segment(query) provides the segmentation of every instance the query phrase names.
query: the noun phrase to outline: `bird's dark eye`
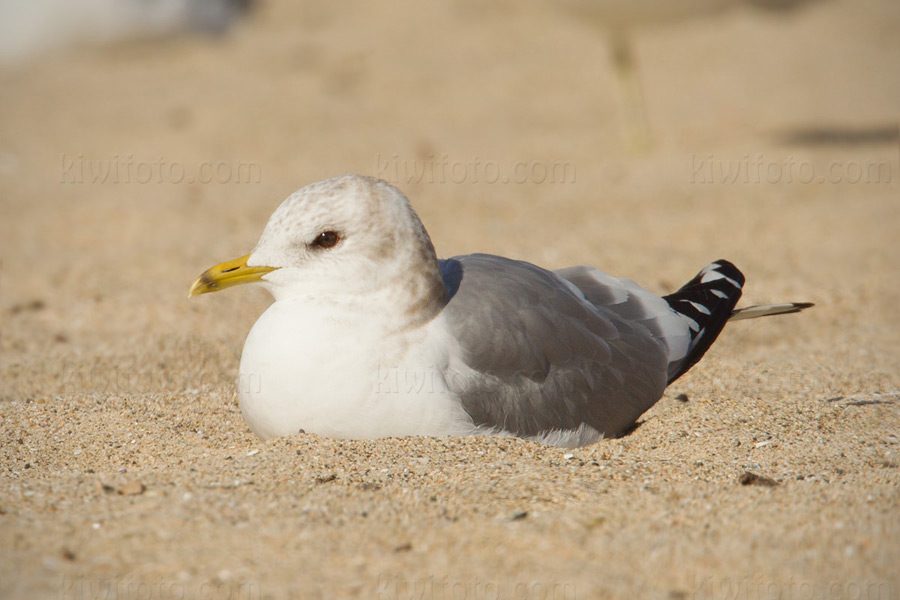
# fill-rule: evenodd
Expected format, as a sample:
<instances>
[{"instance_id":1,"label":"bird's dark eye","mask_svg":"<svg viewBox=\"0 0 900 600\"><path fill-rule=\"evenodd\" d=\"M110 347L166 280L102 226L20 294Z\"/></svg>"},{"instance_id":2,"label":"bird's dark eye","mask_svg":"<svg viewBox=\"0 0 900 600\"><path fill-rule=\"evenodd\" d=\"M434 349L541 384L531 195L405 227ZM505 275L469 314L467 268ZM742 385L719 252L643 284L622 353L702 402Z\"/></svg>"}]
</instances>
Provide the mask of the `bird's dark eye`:
<instances>
[{"instance_id":1,"label":"bird's dark eye","mask_svg":"<svg viewBox=\"0 0 900 600\"><path fill-rule=\"evenodd\" d=\"M326 231L319 234L314 241L314 245L323 249L329 249L335 246L340 241L340 237L338 233L333 231Z\"/></svg>"}]
</instances>

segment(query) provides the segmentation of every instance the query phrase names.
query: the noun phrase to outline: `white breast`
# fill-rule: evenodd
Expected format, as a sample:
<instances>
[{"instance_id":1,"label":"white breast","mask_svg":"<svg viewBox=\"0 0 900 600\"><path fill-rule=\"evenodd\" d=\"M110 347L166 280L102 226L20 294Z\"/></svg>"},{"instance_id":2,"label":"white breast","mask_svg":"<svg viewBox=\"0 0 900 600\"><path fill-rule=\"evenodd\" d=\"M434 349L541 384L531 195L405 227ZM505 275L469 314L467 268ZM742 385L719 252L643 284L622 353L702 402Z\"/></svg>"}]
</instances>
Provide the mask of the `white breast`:
<instances>
[{"instance_id":1,"label":"white breast","mask_svg":"<svg viewBox=\"0 0 900 600\"><path fill-rule=\"evenodd\" d=\"M281 300L272 304L254 325L245 343L238 382L241 410L252 430L263 439L304 432L339 438L371 438L414 435L441 435L470 433L471 421L459 402L447 392L438 358L428 352L428 328L396 335L382 330L372 315L299 300Z\"/></svg>"}]
</instances>

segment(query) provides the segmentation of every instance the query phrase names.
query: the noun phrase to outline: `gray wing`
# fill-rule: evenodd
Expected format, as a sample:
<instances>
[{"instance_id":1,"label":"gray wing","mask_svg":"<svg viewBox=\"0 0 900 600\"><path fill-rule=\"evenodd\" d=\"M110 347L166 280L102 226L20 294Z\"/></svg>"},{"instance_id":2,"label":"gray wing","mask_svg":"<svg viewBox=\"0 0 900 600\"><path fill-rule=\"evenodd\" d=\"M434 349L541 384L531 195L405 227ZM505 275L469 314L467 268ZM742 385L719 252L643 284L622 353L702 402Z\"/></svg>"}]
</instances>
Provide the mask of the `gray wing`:
<instances>
[{"instance_id":1,"label":"gray wing","mask_svg":"<svg viewBox=\"0 0 900 600\"><path fill-rule=\"evenodd\" d=\"M576 430L585 424L608 436L621 433L660 398L666 386L670 350L656 321L653 300L665 301L633 285L649 297L627 290L629 282L612 278L613 285L591 277L595 271L581 266L555 273L524 262L488 255L474 254L441 261L441 270L450 298L443 315L462 349L461 366L450 366L447 381L477 425L504 430L520 436L535 436L554 431Z\"/></svg>"}]
</instances>

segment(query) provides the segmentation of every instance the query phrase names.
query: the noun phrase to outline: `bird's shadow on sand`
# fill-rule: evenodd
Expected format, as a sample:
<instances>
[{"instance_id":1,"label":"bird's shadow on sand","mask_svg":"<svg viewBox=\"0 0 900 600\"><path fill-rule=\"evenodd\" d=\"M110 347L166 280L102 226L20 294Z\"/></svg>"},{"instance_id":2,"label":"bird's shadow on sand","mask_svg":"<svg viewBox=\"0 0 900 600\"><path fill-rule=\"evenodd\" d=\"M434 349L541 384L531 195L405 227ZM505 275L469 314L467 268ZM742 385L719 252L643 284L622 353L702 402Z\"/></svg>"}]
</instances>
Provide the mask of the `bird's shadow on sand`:
<instances>
[{"instance_id":1,"label":"bird's shadow on sand","mask_svg":"<svg viewBox=\"0 0 900 600\"><path fill-rule=\"evenodd\" d=\"M625 430L618 434L619 435L612 436L608 439L622 439L630 436L636 431L644 424L655 417L649 417L649 418L637 421Z\"/></svg>"}]
</instances>

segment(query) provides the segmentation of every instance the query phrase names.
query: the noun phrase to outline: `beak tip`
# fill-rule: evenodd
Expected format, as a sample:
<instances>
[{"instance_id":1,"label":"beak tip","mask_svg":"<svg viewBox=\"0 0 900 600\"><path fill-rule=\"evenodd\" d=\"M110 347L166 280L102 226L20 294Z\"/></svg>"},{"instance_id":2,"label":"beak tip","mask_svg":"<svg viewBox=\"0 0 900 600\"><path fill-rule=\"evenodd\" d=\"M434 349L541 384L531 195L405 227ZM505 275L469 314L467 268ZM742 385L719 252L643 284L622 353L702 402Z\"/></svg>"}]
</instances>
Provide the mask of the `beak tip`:
<instances>
[{"instance_id":1,"label":"beak tip","mask_svg":"<svg viewBox=\"0 0 900 600\"><path fill-rule=\"evenodd\" d=\"M188 293L188 298L203 294L219 291L235 285L262 281L264 275L276 269L275 268L258 266L248 267L246 263L250 255L247 255L212 267L200 275L191 286Z\"/></svg>"},{"instance_id":2,"label":"beak tip","mask_svg":"<svg viewBox=\"0 0 900 600\"><path fill-rule=\"evenodd\" d=\"M202 293L200 289L201 288L200 281L199 277L191 286L188 291L187 298L189 299L193 297Z\"/></svg>"}]
</instances>

